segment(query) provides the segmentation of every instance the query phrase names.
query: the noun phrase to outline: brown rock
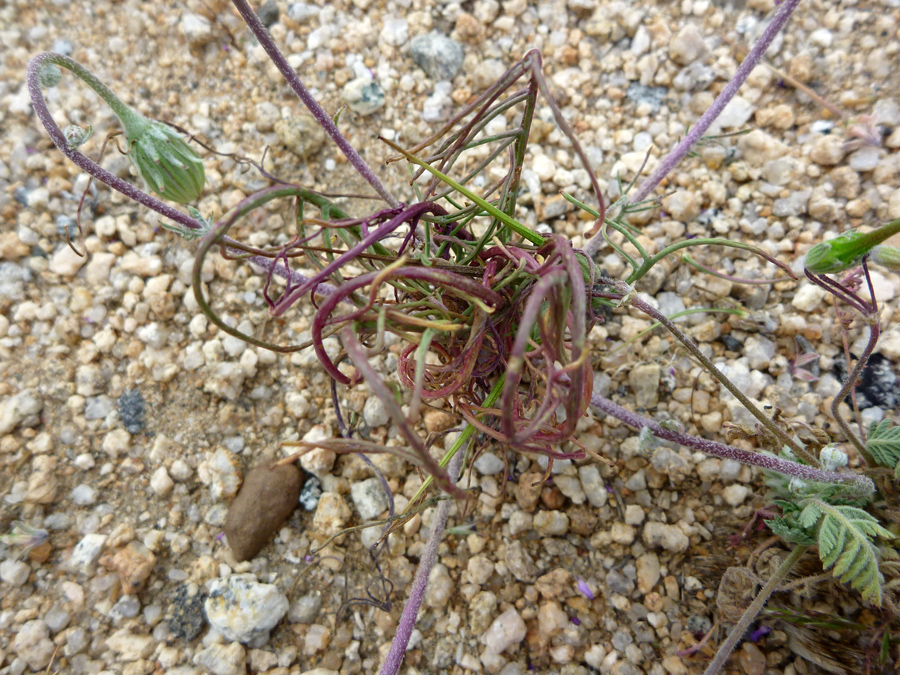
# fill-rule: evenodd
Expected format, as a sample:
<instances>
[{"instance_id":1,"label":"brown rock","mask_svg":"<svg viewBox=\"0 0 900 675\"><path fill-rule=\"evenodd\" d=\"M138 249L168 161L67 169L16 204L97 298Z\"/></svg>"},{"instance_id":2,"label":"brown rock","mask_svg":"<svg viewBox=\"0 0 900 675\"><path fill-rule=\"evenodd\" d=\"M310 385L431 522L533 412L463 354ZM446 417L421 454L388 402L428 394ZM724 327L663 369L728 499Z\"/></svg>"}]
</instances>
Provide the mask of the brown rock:
<instances>
[{"instance_id":1,"label":"brown rock","mask_svg":"<svg viewBox=\"0 0 900 675\"><path fill-rule=\"evenodd\" d=\"M443 410L428 410L423 416L426 429L430 433L435 433L444 431L453 427L457 422L457 417L451 413Z\"/></svg>"},{"instance_id":2,"label":"brown rock","mask_svg":"<svg viewBox=\"0 0 900 675\"><path fill-rule=\"evenodd\" d=\"M542 492L543 486L541 481L543 477L542 473L532 472L528 472L521 475L515 492L517 503L522 510L530 513L534 511Z\"/></svg>"},{"instance_id":3,"label":"brown rock","mask_svg":"<svg viewBox=\"0 0 900 675\"><path fill-rule=\"evenodd\" d=\"M541 502L549 509L556 510L561 509L565 502L565 497L557 487L554 485L552 486L544 487L541 492Z\"/></svg>"},{"instance_id":4,"label":"brown rock","mask_svg":"<svg viewBox=\"0 0 900 675\"><path fill-rule=\"evenodd\" d=\"M157 557L143 544L137 541L131 541L113 556L110 567L119 573L123 594L133 594L141 589L151 573Z\"/></svg>"},{"instance_id":5,"label":"brown rock","mask_svg":"<svg viewBox=\"0 0 900 675\"><path fill-rule=\"evenodd\" d=\"M254 468L245 477L243 484L229 510L224 529L230 546L237 560L244 561L253 558L274 535L296 507L303 481L300 471L294 464L280 465L269 463Z\"/></svg>"}]
</instances>

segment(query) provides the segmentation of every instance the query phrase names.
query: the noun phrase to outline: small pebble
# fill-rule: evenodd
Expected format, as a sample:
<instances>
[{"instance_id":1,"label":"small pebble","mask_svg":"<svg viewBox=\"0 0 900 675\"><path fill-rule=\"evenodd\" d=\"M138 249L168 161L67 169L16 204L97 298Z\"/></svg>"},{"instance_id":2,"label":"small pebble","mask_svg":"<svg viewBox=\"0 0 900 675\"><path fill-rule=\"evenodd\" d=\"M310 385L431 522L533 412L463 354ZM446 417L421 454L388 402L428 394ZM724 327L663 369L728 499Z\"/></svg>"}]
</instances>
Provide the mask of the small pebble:
<instances>
[{"instance_id":1,"label":"small pebble","mask_svg":"<svg viewBox=\"0 0 900 675\"><path fill-rule=\"evenodd\" d=\"M351 498L356 509L363 520L371 520L376 518L384 511L388 509L389 503L382 484L376 476L362 481L353 483L351 487Z\"/></svg>"},{"instance_id":2,"label":"small pebble","mask_svg":"<svg viewBox=\"0 0 900 675\"><path fill-rule=\"evenodd\" d=\"M427 73L430 78L436 81L451 80L459 71L463 65L464 51L461 45L455 41L437 32L433 32L414 37L409 46L409 53L415 63Z\"/></svg>"},{"instance_id":3,"label":"small pebble","mask_svg":"<svg viewBox=\"0 0 900 675\"><path fill-rule=\"evenodd\" d=\"M644 525L642 539L647 546L662 548L666 550L678 553L684 552L688 547L690 543L688 538L681 529L675 526L657 522L649 522Z\"/></svg>"},{"instance_id":4,"label":"small pebble","mask_svg":"<svg viewBox=\"0 0 900 675\"><path fill-rule=\"evenodd\" d=\"M526 624L515 608L510 608L494 620L482 638L488 650L496 654L501 654L509 648L520 643L526 636Z\"/></svg>"},{"instance_id":5,"label":"small pebble","mask_svg":"<svg viewBox=\"0 0 900 675\"><path fill-rule=\"evenodd\" d=\"M71 497L77 506L87 506L96 502L96 491L91 487L85 484L81 484L72 490Z\"/></svg>"},{"instance_id":6,"label":"small pebble","mask_svg":"<svg viewBox=\"0 0 900 675\"><path fill-rule=\"evenodd\" d=\"M366 78L357 78L344 85L341 94L342 98L351 110L362 116L369 116L385 106L385 94L377 82Z\"/></svg>"},{"instance_id":7,"label":"small pebble","mask_svg":"<svg viewBox=\"0 0 900 675\"><path fill-rule=\"evenodd\" d=\"M29 565L23 561L8 559L0 563L0 580L14 587L19 587L23 585L27 582L31 570Z\"/></svg>"},{"instance_id":8,"label":"small pebble","mask_svg":"<svg viewBox=\"0 0 900 675\"><path fill-rule=\"evenodd\" d=\"M287 599L275 585L259 583L252 574L238 574L222 579L214 579L210 585L210 593L204 604L209 623L228 640L240 642L251 647L261 647L268 643L270 630L278 624L287 612L289 604Z\"/></svg>"}]
</instances>

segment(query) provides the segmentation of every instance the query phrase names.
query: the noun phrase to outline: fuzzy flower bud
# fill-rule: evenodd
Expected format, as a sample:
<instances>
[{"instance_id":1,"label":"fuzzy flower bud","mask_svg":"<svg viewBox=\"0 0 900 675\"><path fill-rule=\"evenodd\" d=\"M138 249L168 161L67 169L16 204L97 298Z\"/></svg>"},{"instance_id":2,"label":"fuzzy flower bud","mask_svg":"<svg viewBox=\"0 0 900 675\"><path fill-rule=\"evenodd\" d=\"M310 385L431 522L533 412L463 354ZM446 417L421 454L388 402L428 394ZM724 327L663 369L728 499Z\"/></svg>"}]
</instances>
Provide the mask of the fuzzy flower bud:
<instances>
[{"instance_id":1,"label":"fuzzy flower bud","mask_svg":"<svg viewBox=\"0 0 900 675\"><path fill-rule=\"evenodd\" d=\"M828 471L833 471L840 467L846 466L848 462L847 454L832 445L824 447L820 452L820 460L824 469Z\"/></svg>"},{"instance_id":2,"label":"fuzzy flower bud","mask_svg":"<svg viewBox=\"0 0 900 675\"><path fill-rule=\"evenodd\" d=\"M63 133L65 137L67 146L71 149L74 149L82 145L92 137L93 133L93 129L90 124L87 129L85 129L76 125L69 125L64 129Z\"/></svg>"},{"instance_id":3,"label":"fuzzy flower bud","mask_svg":"<svg viewBox=\"0 0 900 675\"><path fill-rule=\"evenodd\" d=\"M808 487L808 482L800 478L794 477L790 480L789 487L790 493L797 494L804 492Z\"/></svg>"},{"instance_id":4,"label":"fuzzy flower bud","mask_svg":"<svg viewBox=\"0 0 900 675\"><path fill-rule=\"evenodd\" d=\"M205 188L205 174L202 161L194 151L182 138L180 134L167 125L136 115L120 118L124 126L129 149L128 156L138 173L150 189L165 199L184 204L195 201Z\"/></svg>"},{"instance_id":5,"label":"fuzzy flower bud","mask_svg":"<svg viewBox=\"0 0 900 675\"><path fill-rule=\"evenodd\" d=\"M830 240L822 242L816 245L807 253L804 262L806 269L815 274L831 274L840 272L855 266L869 250L871 246L871 240L863 234L851 231Z\"/></svg>"}]
</instances>

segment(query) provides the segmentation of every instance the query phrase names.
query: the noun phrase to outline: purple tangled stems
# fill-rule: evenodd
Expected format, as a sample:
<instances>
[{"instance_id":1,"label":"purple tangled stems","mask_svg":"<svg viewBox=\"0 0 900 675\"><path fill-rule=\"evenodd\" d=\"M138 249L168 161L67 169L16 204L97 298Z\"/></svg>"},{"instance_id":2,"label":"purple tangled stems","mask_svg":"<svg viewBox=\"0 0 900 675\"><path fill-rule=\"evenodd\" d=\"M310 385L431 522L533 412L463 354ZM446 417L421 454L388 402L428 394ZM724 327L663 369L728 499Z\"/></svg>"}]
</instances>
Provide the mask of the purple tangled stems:
<instances>
[{"instance_id":1,"label":"purple tangled stems","mask_svg":"<svg viewBox=\"0 0 900 675\"><path fill-rule=\"evenodd\" d=\"M507 362L507 373L501 400L501 431L513 445L525 443L550 445L562 443L574 434L576 424L586 411L593 383L586 344L588 308L585 279L578 257L567 240L555 234L536 254L548 258L537 271L538 280L529 291ZM527 363L533 377L544 377L545 396L530 421L517 419L519 387ZM560 426L547 427L561 405L565 408L566 419ZM594 275L593 265L588 258L588 284L593 285ZM534 345L531 333L536 324L539 330L540 342ZM567 331L569 348L565 354ZM542 308L547 305L543 317Z\"/></svg>"},{"instance_id":2,"label":"purple tangled stems","mask_svg":"<svg viewBox=\"0 0 900 675\"><path fill-rule=\"evenodd\" d=\"M759 63L770 45L786 24L799 4L800 0L784 0L777 9L772 19L733 76L712 104L678 144L660 163L657 167L635 192L623 198L620 203L620 214L627 205L639 203L645 199L690 151L691 147L699 141L726 106L733 98L753 70ZM602 235L598 232L585 244L584 253L590 258L599 251L605 241Z\"/></svg>"},{"instance_id":3,"label":"purple tangled stems","mask_svg":"<svg viewBox=\"0 0 900 675\"><path fill-rule=\"evenodd\" d=\"M361 240L347 250L304 283L287 291L275 304L272 311L275 316L281 315L300 298L325 280L331 275L356 258L367 249L386 237L403 224L409 223L412 232L414 231L420 217L426 213L445 215L446 211L438 204L431 202L421 202L411 206L403 208L392 218L371 231L365 233Z\"/></svg>"},{"instance_id":4,"label":"purple tangled stems","mask_svg":"<svg viewBox=\"0 0 900 675\"><path fill-rule=\"evenodd\" d=\"M364 274L345 282L326 298L316 313L311 329L315 350L321 364L328 374L341 384L349 385L353 381L340 371L325 350L323 345L324 331L329 326L346 324L362 319L375 307L381 285L393 279L417 280L426 282L471 303L482 311L491 312L502 305L503 297L474 280L446 270L411 266L393 265L382 270ZM358 290L370 286L367 303L355 310L338 316L331 316L340 302ZM398 325L419 326L423 325L417 318L395 311L390 318Z\"/></svg>"}]
</instances>

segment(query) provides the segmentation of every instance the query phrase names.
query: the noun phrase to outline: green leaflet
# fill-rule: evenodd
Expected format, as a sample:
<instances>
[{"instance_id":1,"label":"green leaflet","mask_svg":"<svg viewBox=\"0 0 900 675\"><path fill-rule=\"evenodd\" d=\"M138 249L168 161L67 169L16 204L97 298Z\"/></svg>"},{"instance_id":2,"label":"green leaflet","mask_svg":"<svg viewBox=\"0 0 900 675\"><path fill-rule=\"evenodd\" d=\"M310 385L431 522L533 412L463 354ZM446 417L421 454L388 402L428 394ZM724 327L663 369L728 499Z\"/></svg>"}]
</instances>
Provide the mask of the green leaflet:
<instances>
[{"instance_id":1,"label":"green leaflet","mask_svg":"<svg viewBox=\"0 0 900 675\"><path fill-rule=\"evenodd\" d=\"M866 448L879 464L895 470L896 475L900 476L900 426L894 426L890 420L884 420L879 423L872 423L869 430Z\"/></svg>"},{"instance_id":2,"label":"green leaflet","mask_svg":"<svg viewBox=\"0 0 900 675\"><path fill-rule=\"evenodd\" d=\"M832 573L836 578L860 592L864 600L880 607L882 603L882 586L885 580L878 567L878 552L873 542L875 537L894 538L893 534L880 525L874 517L859 508L843 505L831 505L816 499L814 504L823 514L818 533L818 545L820 558L826 570L833 567Z\"/></svg>"}]
</instances>

